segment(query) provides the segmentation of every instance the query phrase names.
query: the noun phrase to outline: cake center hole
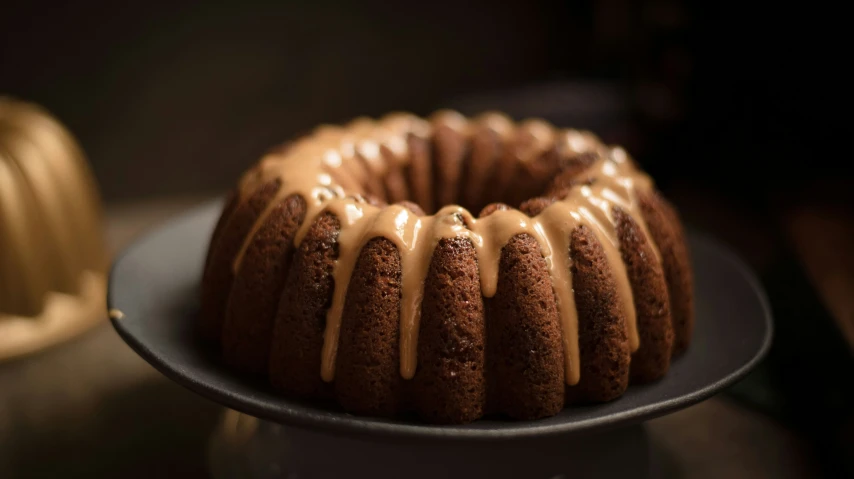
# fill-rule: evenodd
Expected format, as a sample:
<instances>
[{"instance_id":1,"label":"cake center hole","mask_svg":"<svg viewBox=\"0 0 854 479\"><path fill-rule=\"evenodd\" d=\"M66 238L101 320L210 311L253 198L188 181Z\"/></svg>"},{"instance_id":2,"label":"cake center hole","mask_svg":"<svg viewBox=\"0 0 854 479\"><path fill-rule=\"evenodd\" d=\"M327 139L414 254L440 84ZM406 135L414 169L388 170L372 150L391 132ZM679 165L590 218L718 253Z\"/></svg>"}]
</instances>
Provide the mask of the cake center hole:
<instances>
[{"instance_id":1,"label":"cake center hole","mask_svg":"<svg viewBox=\"0 0 854 479\"><path fill-rule=\"evenodd\" d=\"M382 151L386 167L383 175L368 175L363 186L365 195L369 201L388 204L407 202L416 203L426 214L431 214L448 205L459 205L476 214L491 203L504 203L515 208L528 199L544 195L553 188L558 178L570 175L574 177L590 163L585 155L576 154L572 157L563 157L553 148L523 159L499 148L461 135L453 130L438 128L432 137L426 139L410 136L408 140L409 161L402 165L396 162L390 152ZM370 164L363 158L359 158L367 172L371 171Z\"/></svg>"}]
</instances>

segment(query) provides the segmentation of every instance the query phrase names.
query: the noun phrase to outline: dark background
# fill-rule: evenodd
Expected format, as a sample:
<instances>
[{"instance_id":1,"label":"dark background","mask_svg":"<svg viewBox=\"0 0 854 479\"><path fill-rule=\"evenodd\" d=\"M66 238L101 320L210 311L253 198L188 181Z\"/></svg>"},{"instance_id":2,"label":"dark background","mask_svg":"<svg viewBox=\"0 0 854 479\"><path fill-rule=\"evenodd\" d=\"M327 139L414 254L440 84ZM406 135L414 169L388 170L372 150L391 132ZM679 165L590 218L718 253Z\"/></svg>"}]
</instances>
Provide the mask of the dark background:
<instances>
[{"instance_id":1,"label":"dark background","mask_svg":"<svg viewBox=\"0 0 854 479\"><path fill-rule=\"evenodd\" d=\"M385 2L374 1L192 2L184 0L164 3L15 2L4 6L0 21L0 91L46 105L75 132L87 151L107 200L224 189L264 148L317 124L404 108L424 115L439 107L471 105L471 94L481 97L471 108L504 107L519 116L537 113L574 126L593 127L609 139L623 141L666 187L671 178L686 176L746 194L777 187L770 178L801 182L805 177L834 176L852 161L846 135L850 129L842 103L848 96L845 15L814 3L761 7L750 2L708 5L680 1L506 2L477 1ZM509 92L526 87L527 95L513 101Z\"/></svg>"},{"instance_id":2,"label":"dark background","mask_svg":"<svg viewBox=\"0 0 854 479\"><path fill-rule=\"evenodd\" d=\"M456 107L467 113L498 108L516 117L543 116L563 126L589 127L610 141L624 143L675 203L691 226L711 232L735 248L758 273L770 296L778 328L772 355L758 371L729 394L793 427L809 440L829 475L851 470L854 439L852 346L840 332L853 317L839 314L821 288L824 277L854 272L850 239L854 239L850 95L850 24L840 8L818 2L782 3L599 0L594 2L380 1L200 2L181 1L154 3L17 2L0 7L0 92L42 104L59 117L76 135L87 152L107 205L164 196L219 194L268 147L317 124L403 109L426 115L437 108ZM824 249L825 271L812 267L811 252ZM843 302L854 293L854 282L840 294Z\"/></svg>"}]
</instances>

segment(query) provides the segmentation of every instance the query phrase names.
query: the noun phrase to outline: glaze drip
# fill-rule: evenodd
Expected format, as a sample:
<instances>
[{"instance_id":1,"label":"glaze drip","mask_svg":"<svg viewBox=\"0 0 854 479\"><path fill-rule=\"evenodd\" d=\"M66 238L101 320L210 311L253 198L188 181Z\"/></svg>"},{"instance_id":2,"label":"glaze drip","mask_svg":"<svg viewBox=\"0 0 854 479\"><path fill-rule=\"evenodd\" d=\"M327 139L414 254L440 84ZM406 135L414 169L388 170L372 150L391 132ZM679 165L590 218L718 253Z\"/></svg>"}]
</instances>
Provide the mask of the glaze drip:
<instances>
[{"instance_id":1,"label":"glaze drip","mask_svg":"<svg viewBox=\"0 0 854 479\"><path fill-rule=\"evenodd\" d=\"M428 121L400 112L376 121L360 118L343 127L323 126L284 150L269 154L241 179L240 190L243 200L257 187L271 181L279 181L278 194L255 224L232 264L236 274L251 237L277 203L290 195L300 195L306 200L308 212L294 239L298 246L317 217L327 211L338 217L341 226L338 238L338 258L333 270L335 288L327 317L320 372L324 381L333 381L343 311L349 281L362 248L373 238L382 237L394 242L401 257L400 375L409 380L416 374L418 335L424 282L437 244L444 238L462 237L470 240L476 251L483 297L493 297L496 292L502 248L516 235L527 234L535 238L547 263L557 302L562 331L567 385L577 384L580 378L578 320L571 277L570 243L572 231L582 224L589 228L603 246L617 286L632 352L639 347L634 304L626 270L621 257L613 213L616 207L627 213L645 230L636 194L652 189L651 179L635 168L623 149L606 147L593 134L571 130L558 130L539 120L529 120L515 125L504 115L491 112L470 120L453 111L439 111ZM410 162L409 136L428 139L434 128L451 128L469 143L476 134L487 129L495 133L507 147L503 151L519 164L537 162L552 150L563 156L585 153L596 153L597 159L583 174L590 180L570 190L533 218L516 209L499 210L479 219L459 205L446 205L434 214L421 216L400 205L370 205L365 194L386 198L382 178L393 168L403 168ZM657 261L659 253L653 248Z\"/></svg>"}]
</instances>

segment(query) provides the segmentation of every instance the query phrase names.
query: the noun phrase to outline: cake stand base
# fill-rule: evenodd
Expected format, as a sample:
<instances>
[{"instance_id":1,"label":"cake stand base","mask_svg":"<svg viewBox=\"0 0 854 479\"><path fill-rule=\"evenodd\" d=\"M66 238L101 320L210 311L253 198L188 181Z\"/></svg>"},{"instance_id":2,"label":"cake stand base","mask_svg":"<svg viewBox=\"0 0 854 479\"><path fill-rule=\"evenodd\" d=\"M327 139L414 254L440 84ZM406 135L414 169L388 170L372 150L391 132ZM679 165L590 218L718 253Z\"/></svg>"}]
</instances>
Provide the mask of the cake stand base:
<instances>
[{"instance_id":1,"label":"cake stand base","mask_svg":"<svg viewBox=\"0 0 854 479\"><path fill-rule=\"evenodd\" d=\"M313 431L285 426L228 411L210 446L210 464L214 479L313 479L353 477L426 479L488 477L492 479L566 479L584 477L631 477L639 479L658 477L646 431L642 424L601 431L516 440L481 441L429 440L395 441L387 437L342 435L338 433Z\"/></svg>"}]
</instances>

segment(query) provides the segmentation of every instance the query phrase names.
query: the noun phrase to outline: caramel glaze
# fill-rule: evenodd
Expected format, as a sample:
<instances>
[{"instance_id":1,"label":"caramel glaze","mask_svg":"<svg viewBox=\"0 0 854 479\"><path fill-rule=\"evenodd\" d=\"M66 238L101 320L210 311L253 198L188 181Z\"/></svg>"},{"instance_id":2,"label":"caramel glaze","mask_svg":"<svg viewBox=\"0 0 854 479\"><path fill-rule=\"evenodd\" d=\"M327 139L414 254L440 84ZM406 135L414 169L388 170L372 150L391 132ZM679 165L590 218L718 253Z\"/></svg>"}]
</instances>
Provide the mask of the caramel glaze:
<instances>
[{"instance_id":1,"label":"caramel glaze","mask_svg":"<svg viewBox=\"0 0 854 479\"><path fill-rule=\"evenodd\" d=\"M592 133L555 128L536 119L515 124L503 115L491 112L470 120L452 111L440 111L427 120L398 112L376 121L360 118L343 127L323 126L286 148L270 153L241 179L236 204L246 203L265 185L278 185L275 195L248 230L228 273L236 274L265 219L284 199L297 195L305 200L305 214L292 239L297 249L320 214L332 214L341 225L337 240L338 253L332 272L332 301L327 310L319 373L325 382L334 381L345 297L361 251L375 238L384 238L399 251L401 302L399 324L400 376L411 380L416 372L420 315L425 281L435 249L445 239L467 240L475 250L483 298L493 298L498 288L502 249L517 237L536 242L549 272L556 302L565 362L565 384L578 385L582 369L579 342L578 309L573 289L571 249L574 231L580 229L598 242L612 274L631 351L638 352L640 344L630 277L620 251L619 221L625 217L648 237L640 198L654 192L651 179L636 167L622 148L604 146ZM570 170L575 179L553 188L561 193L540 206L532 216L514 208L494 208L490 214L477 217L454 201L476 204L488 189L512 189L518 177L525 194L546 184L551 177ZM438 158L456 168L444 188L430 188L431 149L440 150ZM407 205L369 201L370 196L396 201L412 198L430 212L436 203L448 204L429 216ZM445 132L454 132L477 151L467 151L446 138ZM661 262L657 247L650 242L648 246L652 261ZM488 160L481 158L497 151L503 152ZM480 161L465 161L473 155L481 155Z\"/></svg>"}]
</instances>

